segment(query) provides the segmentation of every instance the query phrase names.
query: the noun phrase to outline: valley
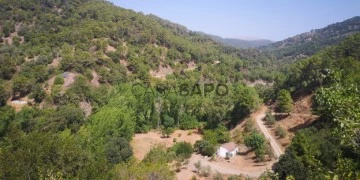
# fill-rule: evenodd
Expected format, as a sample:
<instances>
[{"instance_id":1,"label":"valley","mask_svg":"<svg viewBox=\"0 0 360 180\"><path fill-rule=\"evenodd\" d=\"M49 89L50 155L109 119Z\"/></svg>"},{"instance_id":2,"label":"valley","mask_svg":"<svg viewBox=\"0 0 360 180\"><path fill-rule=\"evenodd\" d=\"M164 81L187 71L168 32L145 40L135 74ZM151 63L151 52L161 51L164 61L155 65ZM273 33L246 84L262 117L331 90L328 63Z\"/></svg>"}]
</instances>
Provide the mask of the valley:
<instances>
[{"instance_id":1,"label":"valley","mask_svg":"<svg viewBox=\"0 0 360 180\"><path fill-rule=\"evenodd\" d=\"M147 179L151 180L196 179L269 179L273 180L294 179L360 179L360 91L360 18L357 16L275 42L268 40L248 41L217 36L193 30L157 16L119 7L109 1L95 0L22 0L16 1L2 0L0 7L0 179Z\"/></svg>"}]
</instances>

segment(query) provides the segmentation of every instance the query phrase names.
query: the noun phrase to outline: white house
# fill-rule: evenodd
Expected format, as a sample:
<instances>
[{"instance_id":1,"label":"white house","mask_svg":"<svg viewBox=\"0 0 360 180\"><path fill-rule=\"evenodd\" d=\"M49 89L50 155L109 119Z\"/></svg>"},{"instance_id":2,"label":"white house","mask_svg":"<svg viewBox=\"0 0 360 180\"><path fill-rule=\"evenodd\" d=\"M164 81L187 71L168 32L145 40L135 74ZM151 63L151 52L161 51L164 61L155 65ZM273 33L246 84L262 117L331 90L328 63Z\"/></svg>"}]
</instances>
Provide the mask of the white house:
<instances>
[{"instance_id":1,"label":"white house","mask_svg":"<svg viewBox=\"0 0 360 180\"><path fill-rule=\"evenodd\" d=\"M217 153L218 156L223 158L235 156L236 154L239 150L238 146L234 143L233 142L229 142L229 143L222 144L218 149L216 153Z\"/></svg>"}]
</instances>

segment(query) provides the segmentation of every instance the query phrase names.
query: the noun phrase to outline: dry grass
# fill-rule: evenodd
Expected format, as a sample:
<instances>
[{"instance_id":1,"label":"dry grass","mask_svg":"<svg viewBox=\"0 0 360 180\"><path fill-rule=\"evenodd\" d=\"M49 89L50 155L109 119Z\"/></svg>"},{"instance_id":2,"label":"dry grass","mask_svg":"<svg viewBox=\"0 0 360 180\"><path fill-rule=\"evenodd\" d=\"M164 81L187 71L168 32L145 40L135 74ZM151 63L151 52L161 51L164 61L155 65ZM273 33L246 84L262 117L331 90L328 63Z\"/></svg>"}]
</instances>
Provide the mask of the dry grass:
<instances>
[{"instance_id":1,"label":"dry grass","mask_svg":"<svg viewBox=\"0 0 360 180\"><path fill-rule=\"evenodd\" d=\"M174 143L172 139L176 138L177 142L188 142L194 145L196 141L202 139L202 136L196 132L196 130L177 130L171 134L169 138L163 138L161 132L157 131L151 131L147 133L139 134L135 134L131 142L132 148L133 146L134 157L139 160L142 160L147 153L155 146L159 144L163 145L168 148L168 147L172 147ZM190 135L188 135L190 131L195 131ZM178 135L181 134L180 136Z\"/></svg>"}]
</instances>

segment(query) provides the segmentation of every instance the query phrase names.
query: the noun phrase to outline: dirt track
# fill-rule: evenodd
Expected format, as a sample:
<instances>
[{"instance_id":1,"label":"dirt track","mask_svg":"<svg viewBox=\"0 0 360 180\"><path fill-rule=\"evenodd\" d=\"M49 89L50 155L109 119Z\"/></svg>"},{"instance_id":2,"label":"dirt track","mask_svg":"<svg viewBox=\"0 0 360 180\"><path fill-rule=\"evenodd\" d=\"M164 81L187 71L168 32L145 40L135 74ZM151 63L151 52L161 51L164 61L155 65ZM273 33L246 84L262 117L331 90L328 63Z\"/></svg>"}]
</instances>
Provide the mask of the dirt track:
<instances>
[{"instance_id":1,"label":"dirt track","mask_svg":"<svg viewBox=\"0 0 360 180\"><path fill-rule=\"evenodd\" d=\"M254 119L256 123L260 130L269 141L274 155L277 158L267 162L256 163L251 157L254 155L246 156L237 156L233 157L228 161L221 158L216 158L216 161L210 161L210 158L202 156L197 154L193 154L189 160L189 164L186 167L187 171L181 172L177 174L177 179L188 179L193 175L196 170L194 164L200 160L202 167L210 166L213 173L218 172L222 174L237 174L237 175L241 174L247 176L251 178L256 178L260 176L264 171L271 169L273 165L277 160L283 152L281 148L265 126L262 120L265 117L268 107L263 105L256 111L251 114L251 118ZM240 124L234 129L239 129L244 124ZM192 175L187 174L192 172Z\"/></svg>"},{"instance_id":2,"label":"dirt track","mask_svg":"<svg viewBox=\"0 0 360 180\"><path fill-rule=\"evenodd\" d=\"M282 149L276 141L274 137L273 137L265 126L263 121L262 121L263 119L266 115L267 107L263 105L259 110L252 115L252 117L255 121L261 132L264 134L265 138L269 140L270 144L271 147L275 158L279 158L283 153Z\"/></svg>"}]
</instances>

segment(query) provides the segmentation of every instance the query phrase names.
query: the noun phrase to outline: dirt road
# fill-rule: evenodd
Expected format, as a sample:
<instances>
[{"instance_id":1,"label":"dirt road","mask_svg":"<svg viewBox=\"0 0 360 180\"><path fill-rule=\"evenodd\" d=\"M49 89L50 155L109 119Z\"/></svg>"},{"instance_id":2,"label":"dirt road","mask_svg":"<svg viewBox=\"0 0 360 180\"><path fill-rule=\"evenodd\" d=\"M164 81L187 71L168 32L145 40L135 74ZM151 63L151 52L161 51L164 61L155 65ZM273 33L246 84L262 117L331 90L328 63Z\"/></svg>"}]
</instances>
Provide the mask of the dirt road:
<instances>
[{"instance_id":1,"label":"dirt road","mask_svg":"<svg viewBox=\"0 0 360 180\"><path fill-rule=\"evenodd\" d=\"M261 120L266 116L266 112L268 109L267 107L263 105L259 110L252 115L252 117L255 121L261 132L262 132L266 139L268 139L273 152L274 156L276 159L280 157L283 153L282 149L276 141L274 137L273 137L265 126L263 121Z\"/></svg>"},{"instance_id":2,"label":"dirt road","mask_svg":"<svg viewBox=\"0 0 360 180\"><path fill-rule=\"evenodd\" d=\"M189 179L193 175L196 170L194 164L200 160L202 167L210 166L213 172L218 172L224 174L237 174L237 175L241 174L252 178L256 178L260 176L264 171L271 169L273 165L277 160L283 153L281 148L265 126L262 120L266 115L266 111L268 110L267 106L262 105L258 110L251 114L251 118L255 120L255 124L256 123L260 130L269 141L275 158L271 161L267 162L257 163L253 162L253 160L248 157L244 156L236 156L231 158L228 161L221 158L219 158L215 161L210 161L210 157L205 157L197 154L193 154L189 160L189 164L186 167L186 171L181 172L177 174L177 179ZM234 129L239 129L244 124L240 124Z\"/></svg>"},{"instance_id":3,"label":"dirt road","mask_svg":"<svg viewBox=\"0 0 360 180\"><path fill-rule=\"evenodd\" d=\"M199 161L201 162L201 167L205 167L209 166L213 172L213 173L218 172L222 174L242 175L247 176L252 178L256 178L260 176L262 173L268 169L271 169L272 165L275 161L269 162L263 165L264 166L255 165L251 165L240 167L237 166L233 163L236 161L243 161L245 160L240 157L233 157L230 161L232 162L228 162L224 160L216 161L210 161L210 157L205 157L198 154L193 154L191 158L189 159L189 163L187 167L187 169L193 172L197 170L194 164ZM180 173L177 177L178 179L182 179L183 174L182 176Z\"/></svg>"}]
</instances>

